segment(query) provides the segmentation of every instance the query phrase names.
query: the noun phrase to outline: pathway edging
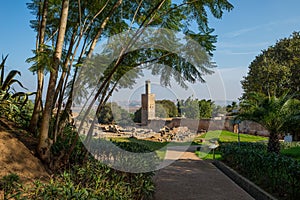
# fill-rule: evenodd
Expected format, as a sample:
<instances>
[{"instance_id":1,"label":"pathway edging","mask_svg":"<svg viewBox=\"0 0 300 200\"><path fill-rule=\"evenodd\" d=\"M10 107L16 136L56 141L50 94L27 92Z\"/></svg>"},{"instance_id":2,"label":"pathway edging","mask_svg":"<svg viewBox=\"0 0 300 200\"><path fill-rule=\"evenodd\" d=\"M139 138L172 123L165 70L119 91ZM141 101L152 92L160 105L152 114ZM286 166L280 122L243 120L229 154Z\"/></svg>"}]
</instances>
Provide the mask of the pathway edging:
<instances>
[{"instance_id":1,"label":"pathway edging","mask_svg":"<svg viewBox=\"0 0 300 200\"><path fill-rule=\"evenodd\" d=\"M241 175L239 174L234 170L220 161L216 160L215 159L212 163L218 168L225 174L230 178L238 185L251 195L253 197L256 199L265 200L276 200L276 198L262 189L260 188L255 184Z\"/></svg>"}]
</instances>

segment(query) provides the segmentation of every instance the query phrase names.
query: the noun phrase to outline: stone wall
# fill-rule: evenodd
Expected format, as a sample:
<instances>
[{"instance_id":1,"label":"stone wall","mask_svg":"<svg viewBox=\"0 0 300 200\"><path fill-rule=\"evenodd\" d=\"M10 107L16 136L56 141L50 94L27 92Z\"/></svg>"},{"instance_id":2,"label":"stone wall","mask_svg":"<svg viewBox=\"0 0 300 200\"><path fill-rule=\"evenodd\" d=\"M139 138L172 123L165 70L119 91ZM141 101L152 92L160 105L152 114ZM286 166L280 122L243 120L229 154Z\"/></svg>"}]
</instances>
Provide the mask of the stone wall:
<instances>
[{"instance_id":1,"label":"stone wall","mask_svg":"<svg viewBox=\"0 0 300 200\"><path fill-rule=\"evenodd\" d=\"M268 136L269 134L269 132L261 125L255 122L246 120L244 121L242 121L239 125L239 131L242 133L246 133L256 135L264 136Z\"/></svg>"},{"instance_id":2,"label":"stone wall","mask_svg":"<svg viewBox=\"0 0 300 200\"><path fill-rule=\"evenodd\" d=\"M152 129L153 131L157 131L164 126L168 126L169 128L180 127L188 127L189 129L197 132L213 130L225 130L229 131L234 132L234 126L231 119L216 120L212 119L204 119L198 120L194 119L178 118L174 118L170 120L166 120L160 119L150 120L148 123L148 128ZM244 121L239 124L238 129L240 133L247 133L251 134L256 135L268 136L268 131L263 127L259 124L254 122L248 121Z\"/></svg>"}]
</instances>

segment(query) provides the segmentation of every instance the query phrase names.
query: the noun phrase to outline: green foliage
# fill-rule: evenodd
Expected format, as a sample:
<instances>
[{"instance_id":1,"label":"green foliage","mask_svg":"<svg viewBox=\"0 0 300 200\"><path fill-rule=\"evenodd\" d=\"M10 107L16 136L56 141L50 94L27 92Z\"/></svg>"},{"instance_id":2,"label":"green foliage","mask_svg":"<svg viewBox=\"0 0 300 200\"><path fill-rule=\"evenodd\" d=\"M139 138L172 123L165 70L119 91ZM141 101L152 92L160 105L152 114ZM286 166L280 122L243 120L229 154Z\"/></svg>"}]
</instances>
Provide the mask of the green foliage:
<instances>
[{"instance_id":1,"label":"green foliage","mask_svg":"<svg viewBox=\"0 0 300 200\"><path fill-rule=\"evenodd\" d=\"M299 48L300 42L300 36L299 32L295 32L288 38L280 39L275 45L271 46L266 50L265 50L253 60L249 67L249 71L247 75L241 83L244 90L244 93L242 99L250 99L249 95L253 92L261 93L267 96L280 96L287 92L291 93L289 94L299 93L299 74L300 58L299 60L300 52Z\"/></svg>"},{"instance_id":2,"label":"green foliage","mask_svg":"<svg viewBox=\"0 0 300 200\"><path fill-rule=\"evenodd\" d=\"M16 192L16 187L18 187L20 181L19 176L13 173L8 175L7 175L1 178L0 181L0 191L3 191L4 193L4 199L11 199L9 198L14 197L10 195Z\"/></svg>"},{"instance_id":3,"label":"green foliage","mask_svg":"<svg viewBox=\"0 0 300 200\"><path fill-rule=\"evenodd\" d=\"M283 149L282 149L280 153L286 156L296 159L300 161L300 146L296 147L294 147Z\"/></svg>"},{"instance_id":4,"label":"green foliage","mask_svg":"<svg viewBox=\"0 0 300 200\"><path fill-rule=\"evenodd\" d=\"M265 145L260 143L241 143L239 146L238 143L229 143L221 145L222 157L224 162L236 170L244 176L251 180L261 187L273 194L277 196L281 199L299 199L300 195L300 163L294 159L284 156L273 153L267 153Z\"/></svg>"},{"instance_id":5,"label":"green foliage","mask_svg":"<svg viewBox=\"0 0 300 200\"><path fill-rule=\"evenodd\" d=\"M178 116L178 111L176 106L173 101L167 100L159 100L155 101L155 111L156 117L165 118L171 117L175 117Z\"/></svg>"},{"instance_id":6,"label":"green foliage","mask_svg":"<svg viewBox=\"0 0 300 200\"><path fill-rule=\"evenodd\" d=\"M20 71L15 70L11 70L6 77L4 72L5 68L5 63L8 56L4 57L6 58L2 58L2 61L0 65L0 115L4 116L8 119L13 121L22 126L28 126L29 121L32 113L33 105L31 101L28 101L28 97L35 93L16 92L12 92L12 88L13 84L17 83L20 87L26 89L21 83L21 82L15 79L16 74L17 75L21 75Z\"/></svg>"},{"instance_id":7,"label":"green foliage","mask_svg":"<svg viewBox=\"0 0 300 200\"><path fill-rule=\"evenodd\" d=\"M226 111L228 114L226 115L232 115L236 114L238 110L238 106L237 102L232 102L232 104L231 105L227 105L226 107Z\"/></svg>"},{"instance_id":8,"label":"green foliage","mask_svg":"<svg viewBox=\"0 0 300 200\"><path fill-rule=\"evenodd\" d=\"M51 67L53 59L53 56L54 52L53 47L43 44L41 44L39 48L41 49L39 50L33 50L33 52L34 56L26 60L27 63L33 63L33 64L29 69L30 71L35 73L36 72L40 69L46 72L51 71ZM41 50L43 51L40 51Z\"/></svg>"},{"instance_id":9,"label":"green foliage","mask_svg":"<svg viewBox=\"0 0 300 200\"><path fill-rule=\"evenodd\" d=\"M143 148L145 148L145 147L152 152L153 151L158 150L164 147L169 143L167 142L158 142L146 140L142 140L134 138L115 138L111 140L118 143L123 142L127 142L129 146L131 142L132 143L136 143L142 145Z\"/></svg>"},{"instance_id":10,"label":"green foliage","mask_svg":"<svg viewBox=\"0 0 300 200\"><path fill-rule=\"evenodd\" d=\"M221 154L218 148L213 151L215 152L211 151L208 153L200 151L196 151L195 154L200 158L204 160L210 160L214 159L219 160L222 158L221 155ZM213 155L214 154L216 155Z\"/></svg>"},{"instance_id":11,"label":"green foliage","mask_svg":"<svg viewBox=\"0 0 300 200\"><path fill-rule=\"evenodd\" d=\"M144 144L135 142L113 141L115 140L109 141L101 139L92 139L89 143L84 145L89 147L89 152L93 154L98 160L118 167L119 170L124 171L151 171L156 169L159 159L155 152L151 153L153 151L149 147ZM134 154L136 153L145 153L143 154Z\"/></svg>"},{"instance_id":12,"label":"green foliage","mask_svg":"<svg viewBox=\"0 0 300 200\"><path fill-rule=\"evenodd\" d=\"M292 98L292 96L285 94L279 97L271 96L267 97L258 93L251 93L251 99L245 100L240 103L242 109L237 118L241 120L251 120L260 124L268 130L270 134L268 146L268 151L279 153L280 149L279 138L278 138L280 134L284 135L285 133L292 132L299 129L299 119L300 101Z\"/></svg>"},{"instance_id":13,"label":"green foliage","mask_svg":"<svg viewBox=\"0 0 300 200\"><path fill-rule=\"evenodd\" d=\"M137 123L141 123L141 112L142 108L140 108L134 112L134 116L133 121Z\"/></svg>"},{"instance_id":14,"label":"green foliage","mask_svg":"<svg viewBox=\"0 0 300 200\"><path fill-rule=\"evenodd\" d=\"M183 100L179 101L179 103L178 104L181 115L187 118L195 119L199 119L200 115L199 110L199 104L197 99L192 99L192 97L188 97L185 101Z\"/></svg>"},{"instance_id":15,"label":"green foliage","mask_svg":"<svg viewBox=\"0 0 300 200\"><path fill-rule=\"evenodd\" d=\"M107 103L101 110L99 114L98 121L99 123L104 124L117 124L121 126L127 126L132 124L132 120L129 113L124 109L120 107L117 103L113 102L114 103Z\"/></svg>"},{"instance_id":16,"label":"green foliage","mask_svg":"<svg viewBox=\"0 0 300 200\"><path fill-rule=\"evenodd\" d=\"M210 131L206 133L199 136L195 138L195 141L197 141L201 139L209 140L217 137L220 142L237 142L238 140L238 134L232 132L226 131ZM252 142L265 141L268 139L265 137L257 136L245 134L240 134L240 141L243 142Z\"/></svg>"},{"instance_id":17,"label":"green foliage","mask_svg":"<svg viewBox=\"0 0 300 200\"><path fill-rule=\"evenodd\" d=\"M211 100L207 100L203 99L198 102L199 104L199 114L200 119L209 118L213 117L212 116L212 106L213 102Z\"/></svg>"},{"instance_id":18,"label":"green foliage","mask_svg":"<svg viewBox=\"0 0 300 200\"><path fill-rule=\"evenodd\" d=\"M217 114L224 114L225 115L227 111L226 112L226 107L214 104L212 104L212 117L215 117L219 115Z\"/></svg>"},{"instance_id":19,"label":"green foliage","mask_svg":"<svg viewBox=\"0 0 300 200\"><path fill-rule=\"evenodd\" d=\"M153 172L141 173L129 173L116 170L100 162L90 155L87 157L87 161L84 161L85 157L85 153L83 143L79 140L77 143L72 155L69 167L53 176L51 178L47 183L38 181L29 187L25 187L21 185L14 185L14 190L8 191L7 196L10 197L20 197L16 199L88 199L86 200L95 199L152 199L153 193L154 193ZM74 139L74 132L71 131L71 127L65 128L65 138L58 138L58 142L52 146L52 151L54 152L54 156L58 156L60 152L68 150L70 144ZM119 147L127 151L139 153L151 152L151 149L144 144L133 141L114 141L113 143ZM93 148L99 151L99 147L105 150L111 150L104 147L112 141L93 139L90 145L93 152ZM119 155L115 159L126 159L123 155ZM99 153L107 155L108 152L102 151L97 153ZM143 165L143 163L136 162L135 165Z\"/></svg>"},{"instance_id":20,"label":"green foliage","mask_svg":"<svg viewBox=\"0 0 300 200\"><path fill-rule=\"evenodd\" d=\"M197 137L194 139L194 143L203 145L207 144L206 140L207 141L213 140L217 138L219 143L236 142L238 142L238 135L235 133L227 131L210 131ZM245 142L262 142L267 141L267 138L265 137L256 136L252 135L244 134L240 134L240 141L244 143ZM211 151L207 154L206 152L201 152L199 147L195 153L202 159L213 159L213 151ZM219 147L214 150L215 155L215 159L222 159L220 148L221 147Z\"/></svg>"},{"instance_id":21,"label":"green foliage","mask_svg":"<svg viewBox=\"0 0 300 200\"><path fill-rule=\"evenodd\" d=\"M33 186L27 187L16 187L17 191L10 196L15 196L17 195L23 197L17 199L87 199L85 200L95 199L151 199L154 191L154 187L152 179L153 173L133 174L118 171L108 167L109 166L104 165L97 161L91 161L91 160L82 166L75 165L61 173L51 178L48 183L44 183L36 181Z\"/></svg>"},{"instance_id":22,"label":"green foliage","mask_svg":"<svg viewBox=\"0 0 300 200\"><path fill-rule=\"evenodd\" d=\"M214 102L210 101L212 100L207 100L203 99L201 100L191 98L193 97L188 97L185 101L183 100L179 100L177 103L178 113L179 111L180 115L186 117L186 118L197 119L211 118L213 113Z\"/></svg>"}]
</instances>

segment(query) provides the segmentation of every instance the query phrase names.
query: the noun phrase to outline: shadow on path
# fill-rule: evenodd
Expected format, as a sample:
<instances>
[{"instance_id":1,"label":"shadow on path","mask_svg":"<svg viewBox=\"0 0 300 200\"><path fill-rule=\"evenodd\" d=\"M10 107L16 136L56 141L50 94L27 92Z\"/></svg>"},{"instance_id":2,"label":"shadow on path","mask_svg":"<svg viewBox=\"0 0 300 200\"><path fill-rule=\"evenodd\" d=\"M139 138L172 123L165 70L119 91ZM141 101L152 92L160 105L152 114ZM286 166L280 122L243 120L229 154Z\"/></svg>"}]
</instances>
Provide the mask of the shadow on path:
<instances>
[{"instance_id":1,"label":"shadow on path","mask_svg":"<svg viewBox=\"0 0 300 200\"><path fill-rule=\"evenodd\" d=\"M210 200L218 200L237 199L249 200L253 198L229 178L220 171L212 164L208 161L200 160L191 150L186 152L182 153L179 160L164 168L159 170L154 177L154 181L156 185L155 200L197 200L201 199Z\"/></svg>"}]
</instances>

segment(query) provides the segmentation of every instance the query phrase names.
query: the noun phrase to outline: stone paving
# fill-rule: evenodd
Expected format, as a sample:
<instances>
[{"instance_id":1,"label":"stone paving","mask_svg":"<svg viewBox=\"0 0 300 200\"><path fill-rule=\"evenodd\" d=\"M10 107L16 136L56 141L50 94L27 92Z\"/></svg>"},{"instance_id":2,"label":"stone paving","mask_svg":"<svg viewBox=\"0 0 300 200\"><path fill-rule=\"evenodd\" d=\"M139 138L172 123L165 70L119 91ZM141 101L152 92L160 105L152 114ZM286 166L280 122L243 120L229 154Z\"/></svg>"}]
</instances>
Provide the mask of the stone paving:
<instances>
[{"instance_id":1,"label":"stone paving","mask_svg":"<svg viewBox=\"0 0 300 200\"><path fill-rule=\"evenodd\" d=\"M154 198L156 200L201 200L199 199L212 200L250 200L254 199L246 192L225 175L211 163L207 161L199 159L194 153L195 147L191 147L188 151L182 153L182 147L174 147L167 153L167 157L172 163L168 166L159 170L154 177L154 181L156 185L156 190ZM176 156L181 158L180 159L172 161Z\"/></svg>"}]
</instances>

